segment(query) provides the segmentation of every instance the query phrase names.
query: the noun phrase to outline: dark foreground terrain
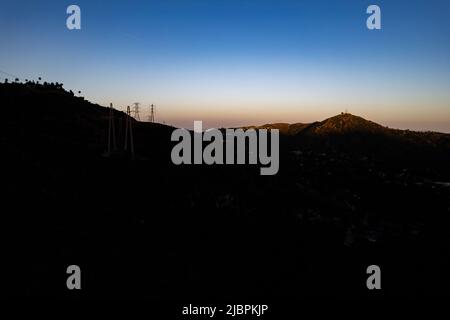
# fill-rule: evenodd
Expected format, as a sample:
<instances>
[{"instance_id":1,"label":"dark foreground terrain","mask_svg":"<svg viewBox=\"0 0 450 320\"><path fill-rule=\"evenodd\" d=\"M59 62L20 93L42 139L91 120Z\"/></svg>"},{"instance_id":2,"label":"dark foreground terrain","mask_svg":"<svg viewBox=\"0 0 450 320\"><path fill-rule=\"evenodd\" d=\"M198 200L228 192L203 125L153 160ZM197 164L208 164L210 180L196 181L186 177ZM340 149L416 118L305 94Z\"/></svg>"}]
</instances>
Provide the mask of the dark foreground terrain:
<instances>
[{"instance_id":1,"label":"dark foreground terrain","mask_svg":"<svg viewBox=\"0 0 450 320\"><path fill-rule=\"evenodd\" d=\"M172 127L133 121L136 155L135 160L122 151L126 114L114 111L119 152L105 158L108 127L108 109L90 103L65 91L57 85L15 84L0 84L0 139L2 191L1 195L2 295L16 295L102 297L146 297L154 299L185 299L270 298L314 296L358 297L446 295L450 281L450 186L450 136L443 134L392 130L349 114L344 114L313 124L280 124L264 126L281 128L280 170L276 176L259 176L259 166L174 166L170 160ZM66 267L72 264L80 265L82 272L82 291L74 292L66 289ZM366 267L372 264L380 265L382 273L382 291L369 291L366 287Z\"/></svg>"}]
</instances>

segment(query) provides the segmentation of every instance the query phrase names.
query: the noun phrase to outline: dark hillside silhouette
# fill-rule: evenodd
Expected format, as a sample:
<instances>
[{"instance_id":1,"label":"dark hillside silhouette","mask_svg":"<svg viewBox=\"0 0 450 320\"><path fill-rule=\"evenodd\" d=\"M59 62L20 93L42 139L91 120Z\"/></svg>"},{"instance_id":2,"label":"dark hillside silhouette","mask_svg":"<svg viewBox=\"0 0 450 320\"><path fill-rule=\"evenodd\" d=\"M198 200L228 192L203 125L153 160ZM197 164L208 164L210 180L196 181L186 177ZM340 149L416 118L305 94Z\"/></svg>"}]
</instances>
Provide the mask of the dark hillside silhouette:
<instances>
[{"instance_id":1,"label":"dark hillside silhouette","mask_svg":"<svg viewBox=\"0 0 450 320\"><path fill-rule=\"evenodd\" d=\"M190 298L217 299L253 297L352 296L408 296L445 294L449 285L450 213L450 159L449 134L393 130L353 115L343 114L312 124L273 124L262 127L281 129L280 170L276 176L259 176L259 168L251 166L174 166L170 160L172 127L155 123L133 122L136 156L105 157L109 110L65 91L60 84L9 83L0 85L0 134L2 190L2 231L4 280L1 294L100 297L135 296L156 299ZM79 264L83 273L83 289L78 293L68 292L65 286L66 267L71 264ZM383 268L383 292L369 292L365 286L367 265L378 264ZM126 113L114 110L118 147L123 147Z\"/></svg>"}]
</instances>

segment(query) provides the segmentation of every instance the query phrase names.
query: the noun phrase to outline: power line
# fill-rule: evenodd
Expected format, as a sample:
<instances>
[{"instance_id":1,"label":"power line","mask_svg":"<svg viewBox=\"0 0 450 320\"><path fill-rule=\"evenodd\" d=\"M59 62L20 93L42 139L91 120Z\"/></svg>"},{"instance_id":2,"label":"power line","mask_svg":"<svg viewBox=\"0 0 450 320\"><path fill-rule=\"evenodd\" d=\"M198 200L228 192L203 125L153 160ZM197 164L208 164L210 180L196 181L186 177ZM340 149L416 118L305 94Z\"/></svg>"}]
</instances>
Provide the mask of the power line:
<instances>
[{"instance_id":1,"label":"power line","mask_svg":"<svg viewBox=\"0 0 450 320\"><path fill-rule=\"evenodd\" d=\"M18 77L18 76L4 71L0 69L0 73L2 73L9 76L15 78L19 78L19 79L22 77Z\"/></svg>"},{"instance_id":2,"label":"power line","mask_svg":"<svg viewBox=\"0 0 450 320\"><path fill-rule=\"evenodd\" d=\"M22 80L29 80L24 77L22 77L15 74L10 73L0 69L0 73L5 75L9 77L0 77L2 79L6 80L6 79L10 80L10 78L12 78L11 80L13 81L17 79L17 80L21 81ZM41 80L40 78L39 76L39 80Z\"/></svg>"}]
</instances>

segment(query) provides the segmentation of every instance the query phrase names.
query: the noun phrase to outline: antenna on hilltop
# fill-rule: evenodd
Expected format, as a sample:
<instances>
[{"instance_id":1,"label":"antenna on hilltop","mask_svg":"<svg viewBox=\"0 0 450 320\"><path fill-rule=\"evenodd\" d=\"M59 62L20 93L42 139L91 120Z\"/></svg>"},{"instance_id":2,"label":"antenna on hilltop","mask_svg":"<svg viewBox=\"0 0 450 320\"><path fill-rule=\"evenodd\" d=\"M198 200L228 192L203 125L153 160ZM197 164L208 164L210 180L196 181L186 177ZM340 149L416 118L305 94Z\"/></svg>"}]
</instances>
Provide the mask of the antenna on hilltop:
<instances>
[{"instance_id":1,"label":"antenna on hilltop","mask_svg":"<svg viewBox=\"0 0 450 320\"><path fill-rule=\"evenodd\" d=\"M139 107L140 103L139 102L136 102L132 105L134 105L133 109L134 117L137 121L140 121L139 111Z\"/></svg>"},{"instance_id":2,"label":"antenna on hilltop","mask_svg":"<svg viewBox=\"0 0 450 320\"><path fill-rule=\"evenodd\" d=\"M155 115L154 106L155 108L154 104L151 104L151 112L149 118L149 122L150 122L154 123L155 121Z\"/></svg>"}]
</instances>

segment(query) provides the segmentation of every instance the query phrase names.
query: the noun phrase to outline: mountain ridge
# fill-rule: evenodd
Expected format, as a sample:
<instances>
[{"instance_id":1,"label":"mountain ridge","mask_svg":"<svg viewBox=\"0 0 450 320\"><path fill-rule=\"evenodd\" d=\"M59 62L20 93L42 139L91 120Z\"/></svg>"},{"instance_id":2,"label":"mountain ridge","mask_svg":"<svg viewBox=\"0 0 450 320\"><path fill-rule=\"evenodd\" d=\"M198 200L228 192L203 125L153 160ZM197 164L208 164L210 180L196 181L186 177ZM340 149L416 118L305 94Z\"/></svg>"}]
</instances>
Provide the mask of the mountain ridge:
<instances>
[{"instance_id":1,"label":"mountain ridge","mask_svg":"<svg viewBox=\"0 0 450 320\"><path fill-rule=\"evenodd\" d=\"M399 132L401 131L423 133L434 133L446 135L450 135L449 133L428 130L420 131L422 130L401 129L391 128L377 123L371 120L366 119L360 116L354 115L350 113L340 113L342 114L335 115L320 121L308 122L309 123L298 122L290 123L286 122L274 123L268 123L261 125L251 125L241 127L244 129L278 129L283 134L294 135L304 130L317 133L337 133L361 131L384 132L391 130Z\"/></svg>"},{"instance_id":2,"label":"mountain ridge","mask_svg":"<svg viewBox=\"0 0 450 320\"><path fill-rule=\"evenodd\" d=\"M38 127L40 123L50 123L60 128L64 133L77 130L82 131L82 136L88 140L95 138L97 145L106 139L107 122L109 115L109 108L90 102L81 97L74 96L73 92L64 90L61 85L26 83L8 83L0 85L0 101L7 107L2 110L8 115L7 120L10 124L18 125L17 121L26 121L22 124L38 132L47 129ZM411 143L425 144L450 148L450 134L430 131L418 131L395 129L389 128L350 113L342 113L323 120L310 123L271 123L258 126L243 126L242 129L279 129L281 134L290 138L309 139L330 139L346 137L375 137ZM164 131L166 136L175 127L156 123L138 122L133 119L137 130L144 132L146 136L152 131L157 130ZM127 116L123 111L114 110L114 117L122 123ZM41 106L38 110L32 106L35 101Z\"/></svg>"},{"instance_id":3,"label":"mountain ridge","mask_svg":"<svg viewBox=\"0 0 450 320\"><path fill-rule=\"evenodd\" d=\"M450 134L446 133L431 131L420 131L397 129L391 128L349 113L342 113L323 120L310 123L280 123L266 124L259 126L252 126L242 127L245 129L276 129L280 130L280 134L293 138L308 139L306 138L323 140L330 139L344 139L349 137L356 138L379 138L383 140L394 140L401 143L425 145L437 146L446 148L450 148Z\"/></svg>"}]
</instances>

